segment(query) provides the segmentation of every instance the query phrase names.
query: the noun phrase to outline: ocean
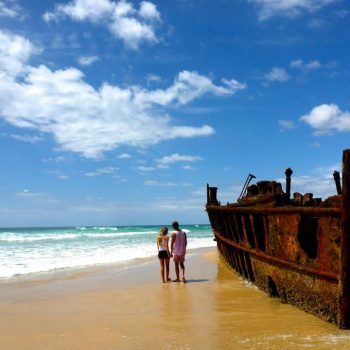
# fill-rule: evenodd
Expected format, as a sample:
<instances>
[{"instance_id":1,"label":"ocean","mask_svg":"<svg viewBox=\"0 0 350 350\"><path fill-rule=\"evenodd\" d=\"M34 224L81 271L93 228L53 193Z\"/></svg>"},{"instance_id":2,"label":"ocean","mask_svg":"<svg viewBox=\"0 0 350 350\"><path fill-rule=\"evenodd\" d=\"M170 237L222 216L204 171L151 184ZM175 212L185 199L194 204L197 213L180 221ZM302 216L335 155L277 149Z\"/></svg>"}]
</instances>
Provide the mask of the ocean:
<instances>
[{"instance_id":1,"label":"ocean","mask_svg":"<svg viewBox=\"0 0 350 350\"><path fill-rule=\"evenodd\" d=\"M151 257L157 255L156 238L161 226L110 226L105 227L78 227L44 228L22 228L0 229L0 279L7 279L19 276L53 271L61 269L94 267L93 266L126 262L136 259ZM188 249L201 248L215 246L210 225L185 225L181 227L188 233Z\"/></svg>"}]
</instances>

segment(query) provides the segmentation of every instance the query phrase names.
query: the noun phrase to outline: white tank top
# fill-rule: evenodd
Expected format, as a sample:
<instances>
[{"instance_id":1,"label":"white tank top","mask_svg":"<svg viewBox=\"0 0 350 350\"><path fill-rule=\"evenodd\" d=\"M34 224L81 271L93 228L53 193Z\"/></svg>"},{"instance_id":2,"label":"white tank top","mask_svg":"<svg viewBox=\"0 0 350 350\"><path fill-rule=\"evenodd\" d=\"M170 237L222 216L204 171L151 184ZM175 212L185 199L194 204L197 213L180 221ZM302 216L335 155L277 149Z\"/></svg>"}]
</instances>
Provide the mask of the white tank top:
<instances>
[{"instance_id":1,"label":"white tank top","mask_svg":"<svg viewBox=\"0 0 350 350\"><path fill-rule=\"evenodd\" d=\"M159 251L165 251L167 250L167 246L166 241L165 239L161 239L160 243L159 244Z\"/></svg>"}]
</instances>

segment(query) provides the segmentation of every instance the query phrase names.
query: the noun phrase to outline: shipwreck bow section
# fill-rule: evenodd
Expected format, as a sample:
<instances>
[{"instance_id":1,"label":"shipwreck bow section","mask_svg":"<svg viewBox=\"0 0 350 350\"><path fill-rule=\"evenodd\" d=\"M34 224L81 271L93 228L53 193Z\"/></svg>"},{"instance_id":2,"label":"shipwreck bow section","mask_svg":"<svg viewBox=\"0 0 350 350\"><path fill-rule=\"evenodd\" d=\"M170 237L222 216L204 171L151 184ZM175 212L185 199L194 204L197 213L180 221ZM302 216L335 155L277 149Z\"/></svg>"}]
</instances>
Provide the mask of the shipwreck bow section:
<instances>
[{"instance_id":1,"label":"shipwreck bow section","mask_svg":"<svg viewBox=\"0 0 350 350\"><path fill-rule=\"evenodd\" d=\"M217 199L217 188L207 185L207 201L206 208L219 251L233 269L273 297L279 297L283 302L292 304L327 321L337 324L341 328L350 329L350 165L350 150L344 150L343 157L342 186L339 172L334 172L337 194L324 200L313 197L312 193L294 193L291 199L291 168L286 170L286 188L284 192L280 183L273 181L259 181L255 184L248 185L255 176L249 175L240 197L236 203L220 204Z\"/></svg>"}]
</instances>

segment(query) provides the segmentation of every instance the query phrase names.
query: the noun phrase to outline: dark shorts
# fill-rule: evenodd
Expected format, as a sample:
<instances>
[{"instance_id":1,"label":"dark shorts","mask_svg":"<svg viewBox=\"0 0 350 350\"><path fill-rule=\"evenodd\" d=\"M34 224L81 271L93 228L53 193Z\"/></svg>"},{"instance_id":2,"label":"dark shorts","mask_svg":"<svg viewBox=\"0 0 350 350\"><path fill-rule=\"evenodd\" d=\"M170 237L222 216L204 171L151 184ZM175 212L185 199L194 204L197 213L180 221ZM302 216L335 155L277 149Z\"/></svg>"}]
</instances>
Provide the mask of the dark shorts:
<instances>
[{"instance_id":1,"label":"dark shorts","mask_svg":"<svg viewBox=\"0 0 350 350\"><path fill-rule=\"evenodd\" d=\"M162 250L158 252L158 258L161 259L168 259L169 257L167 251L163 250Z\"/></svg>"}]
</instances>

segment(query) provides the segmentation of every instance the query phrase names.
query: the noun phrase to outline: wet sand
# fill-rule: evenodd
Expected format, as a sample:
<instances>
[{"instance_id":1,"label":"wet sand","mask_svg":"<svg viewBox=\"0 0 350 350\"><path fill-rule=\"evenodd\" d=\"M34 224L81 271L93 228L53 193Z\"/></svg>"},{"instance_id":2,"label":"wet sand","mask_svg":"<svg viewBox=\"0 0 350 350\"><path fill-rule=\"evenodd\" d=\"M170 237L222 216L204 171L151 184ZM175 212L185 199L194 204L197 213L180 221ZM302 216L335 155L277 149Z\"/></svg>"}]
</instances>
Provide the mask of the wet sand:
<instances>
[{"instance_id":1,"label":"wet sand","mask_svg":"<svg viewBox=\"0 0 350 350\"><path fill-rule=\"evenodd\" d=\"M289 305L281 304L279 300L270 298L234 274L218 256L215 248L191 252L187 257L188 283L160 283L157 259L81 272L67 272L34 280L21 280L16 282L0 284L0 342L2 350L15 350L114 349L299 349L303 348L326 349L350 349L350 331L340 331L334 326ZM170 276L174 277L173 265Z\"/></svg>"}]
</instances>

